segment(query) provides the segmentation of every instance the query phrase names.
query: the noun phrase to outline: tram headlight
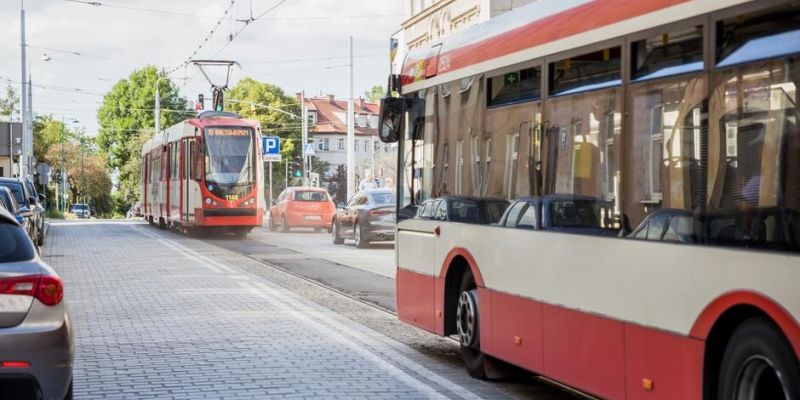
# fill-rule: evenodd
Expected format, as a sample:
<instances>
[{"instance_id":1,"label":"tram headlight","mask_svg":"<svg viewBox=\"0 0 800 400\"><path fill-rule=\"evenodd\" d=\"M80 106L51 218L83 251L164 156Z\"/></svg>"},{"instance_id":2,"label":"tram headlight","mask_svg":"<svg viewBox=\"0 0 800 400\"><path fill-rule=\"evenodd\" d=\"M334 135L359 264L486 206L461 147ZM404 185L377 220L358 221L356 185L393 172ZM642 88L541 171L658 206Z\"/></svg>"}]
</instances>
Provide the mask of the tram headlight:
<instances>
[{"instance_id":1,"label":"tram headlight","mask_svg":"<svg viewBox=\"0 0 800 400\"><path fill-rule=\"evenodd\" d=\"M212 204L212 200L209 198L205 198L205 202L207 205L211 205Z\"/></svg>"}]
</instances>

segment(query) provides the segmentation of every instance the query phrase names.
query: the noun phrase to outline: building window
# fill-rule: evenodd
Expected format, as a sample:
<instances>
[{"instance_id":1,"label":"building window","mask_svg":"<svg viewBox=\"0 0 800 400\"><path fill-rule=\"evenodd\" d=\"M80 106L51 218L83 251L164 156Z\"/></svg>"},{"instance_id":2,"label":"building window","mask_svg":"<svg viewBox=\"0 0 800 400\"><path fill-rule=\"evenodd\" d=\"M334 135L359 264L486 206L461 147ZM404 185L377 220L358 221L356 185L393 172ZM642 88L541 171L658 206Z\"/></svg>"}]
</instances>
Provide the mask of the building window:
<instances>
[{"instance_id":1,"label":"building window","mask_svg":"<svg viewBox=\"0 0 800 400\"><path fill-rule=\"evenodd\" d=\"M365 140L363 141L364 147L363 145L365 154L366 153L369 152L368 146L369 148L369 140Z\"/></svg>"},{"instance_id":2,"label":"building window","mask_svg":"<svg viewBox=\"0 0 800 400\"><path fill-rule=\"evenodd\" d=\"M480 196L482 184L481 165L480 148L479 150L480 142L479 138L475 137L472 140L472 144L471 148L472 152L472 161L473 169L472 173L473 181L473 195Z\"/></svg>"},{"instance_id":3,"label":"building window","mask_svg":"<svg viewBox=\"0 0 800 400\"><path fill-rule=\"evenodd\" d=\"M320 151L329 151L329 143L330 139L328 138L324 138L322 139L317 139L317 144L319 152Z\"/></svg>"},{"instance_id":4,"label":"building window","mask_svg":"<svg viewBox=\"0 0 800 400\"><path fill-rule=\"evenodd\" d=\"M508 168L506 176L507 188L508 188L507 193L509 199L515 199L516 197L517 176L518 164L519 142L519 133L508 136L507 153L507 168Z\"/></svg>"},{"instance_id":5,"label":"building window","mask_svg":"<svg viewBox=\"0 0 800 400\"><path fill-rule=\"evenodd\" d=\"M344 151L346 148L345 139L343 138L339 138L337 141L337 149L341 151Z\"/></svg>"},{"instance_id":6,"label":"building window","mask_svg":"<svg viewBox=\"0 0 800 400\"><path fill-rule=\"evenodd\" d=\"M357 114L356 121L356 125L360 127L367 127L367 115L365 114Z\"/></svg>"},{"instance_id":7,"label":"building window","mask_svg":"<svg viewBox=\"0 0 800 400\"><path fill-rule=\"evenodd\" d=\"M488 179L490 171L491 162L491 158L492 138L487 138L489 139L485 139L484 148L485 152L482 176L482 182L483 184L481 188L481 197L485 196L488 189Z\"/></svg>"},{"instance_id":8,"label":"building window","mask_svg":"<svg viewBox=\"0 0 800 400\"><path fill-rule=\"evenodd\" d=\"M354 151L357 152L358 150L359 141L356 139L355 138L353 142L354 144Z\"/></svg>"},{"instance_id":9,"label":"building window","mask_svg":"<svg viewBox=\"0 0 800 400\"><path fill-rule=\"evenodd\" d=\"M455 194L462 194L462 188L463 168L464 164L463 153L463 141L458 141L456 145L456 170L455 183L454 188Z\"/></svg>"},{"instance_id":10,"label":"building window","mask_svg":"<svg viewBox=\"0 0 800 400\"><path fill-rule=\"evenodd\" d=\"M311 126L312 125L316 124L317 121L316 116L316 112L312 111L308 111L307 118L308 118L308 122Z\"/></svg>"}]
</instances>

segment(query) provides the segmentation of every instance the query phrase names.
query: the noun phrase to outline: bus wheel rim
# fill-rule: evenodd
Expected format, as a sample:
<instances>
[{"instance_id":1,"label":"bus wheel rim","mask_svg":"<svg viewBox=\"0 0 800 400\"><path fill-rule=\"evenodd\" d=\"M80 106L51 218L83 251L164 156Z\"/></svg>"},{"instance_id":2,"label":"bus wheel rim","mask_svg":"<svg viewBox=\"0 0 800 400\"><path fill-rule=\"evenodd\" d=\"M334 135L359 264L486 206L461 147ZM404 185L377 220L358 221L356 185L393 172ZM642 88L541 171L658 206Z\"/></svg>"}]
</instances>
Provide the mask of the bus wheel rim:
<instances>
[{"instance_id":1,"label":"bus wheel rim","mask_svg":"<svg viewBox=\"0 0 800 400\"><path fill-rule=\"evenodd\" d=\"M773 387L776 379L781 389L784 400L789 398L786 388L782 381L781 375L775 368L770 360L760 355L756 355L747 359L739 372L736 385L735 400L756 400L762 397L762 390L766 387Z\"/></svg>"},{"instance_id":2,"label":"bus wheel rim","mask_svg":"<svg viewBox=\"0 0 800 400\"><path fill-rule=\"evenodd\" d=\"M460 296L456 315L457 323L457 330L461 345L468 348L475 347L477 336L477 308L473 291L464 291Z\"/></svg>"}]
</instances>

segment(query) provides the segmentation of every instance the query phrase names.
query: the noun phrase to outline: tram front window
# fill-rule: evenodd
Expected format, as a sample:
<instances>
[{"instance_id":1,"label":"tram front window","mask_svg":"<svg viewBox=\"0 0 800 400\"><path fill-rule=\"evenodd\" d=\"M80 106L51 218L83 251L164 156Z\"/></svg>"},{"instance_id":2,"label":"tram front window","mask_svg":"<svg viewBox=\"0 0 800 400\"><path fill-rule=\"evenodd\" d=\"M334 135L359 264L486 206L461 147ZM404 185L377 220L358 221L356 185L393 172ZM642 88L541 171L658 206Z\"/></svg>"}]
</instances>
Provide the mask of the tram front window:
<instances>
[{"instance_id":1,"label":"tram front window","mask_svg":"<svg viewBox=\"0 0 800 400\"><path fill-rule=\"evenodd\" d=\"M242 196L250 191L254 181L253 156L253 130L249 128L208 128L205 133L206 169L205 181L209 190L221 197Z\"/></svg>"}]
</instances>

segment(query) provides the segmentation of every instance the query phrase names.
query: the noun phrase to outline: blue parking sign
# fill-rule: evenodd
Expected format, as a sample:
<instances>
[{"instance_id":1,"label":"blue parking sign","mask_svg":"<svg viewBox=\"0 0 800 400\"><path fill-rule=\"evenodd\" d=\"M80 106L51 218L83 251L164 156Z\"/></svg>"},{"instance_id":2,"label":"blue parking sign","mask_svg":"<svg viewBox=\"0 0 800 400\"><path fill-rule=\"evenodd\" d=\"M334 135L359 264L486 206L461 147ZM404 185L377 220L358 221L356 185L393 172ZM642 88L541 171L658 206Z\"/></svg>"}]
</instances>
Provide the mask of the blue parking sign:
<instances>
[{"instance_id":1,"label":"blue parking sign","mask_svg":"<svg viewBox=\"0 0 800 400\"><path fill-rule=\"evenodd\" d=\"M280 145L280 138L276 136L266 136L262 138L262 152L264 156L264 161L277 162L281 162Z\"/></svg>"}]
</instances>

